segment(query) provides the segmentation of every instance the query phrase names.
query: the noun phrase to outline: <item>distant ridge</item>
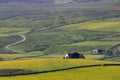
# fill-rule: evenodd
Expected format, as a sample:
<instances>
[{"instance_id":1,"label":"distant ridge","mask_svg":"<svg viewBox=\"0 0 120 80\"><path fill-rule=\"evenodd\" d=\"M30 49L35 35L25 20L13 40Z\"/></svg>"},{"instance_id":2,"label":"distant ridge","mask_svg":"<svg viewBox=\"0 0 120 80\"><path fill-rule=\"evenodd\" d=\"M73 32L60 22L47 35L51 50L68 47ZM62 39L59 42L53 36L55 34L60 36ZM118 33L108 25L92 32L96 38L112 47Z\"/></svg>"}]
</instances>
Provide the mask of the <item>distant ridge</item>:
<instances>
[{"instance_id":1,"label":"distant ridge","mask_svg":"<svg viewBox=\"0 0 120 80\"><path fill-rule=\"evenodd\" d=\"M106 1L110 1L108 0L0 0L0 3L4 3L8 2L6 3L11 2L22 2L31 3L35 3L46 4L59 3L75 3L88 2L93 2Z\"/></svg>"},{"instance_id":2,"label":"distant ridge","mask_svg":"<svg viewBox=\"0 0 120 80\"><path fill-rule=\"evenodd\" d=\"M104 1L102 0L73 0L73 1L78 3L79 2L95 2Z\"/></svg>"},{"instance_id":3,"label":"distant ridge","mask_svg":"<svg viewBox=\"0 0 120 80\"><path fill-rule=\"evenodd\" d=\"M53 3L55 1L53 0L0 0L0 3L11 2L22 2L35 3Z\"/></svg>"}]
</instances>

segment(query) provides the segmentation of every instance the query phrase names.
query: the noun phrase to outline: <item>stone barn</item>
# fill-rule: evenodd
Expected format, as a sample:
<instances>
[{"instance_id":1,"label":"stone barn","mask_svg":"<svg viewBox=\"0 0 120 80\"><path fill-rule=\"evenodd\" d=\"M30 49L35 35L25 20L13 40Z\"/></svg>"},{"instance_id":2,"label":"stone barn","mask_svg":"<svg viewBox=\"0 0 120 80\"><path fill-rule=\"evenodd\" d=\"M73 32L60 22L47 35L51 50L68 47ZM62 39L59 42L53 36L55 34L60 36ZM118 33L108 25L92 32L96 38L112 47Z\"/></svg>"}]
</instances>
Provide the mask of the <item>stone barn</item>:
<instances>
[{"instance_id":1,"label":"stone barn","mask_svg":"<svg viewBox=\"0 0 120 80\"><path fill-rule=\"evenodd\" d=\"M76 52L69 52L71 53L67 53L64 58L66 59L73 58L80 58L85 59L84 55L80 54Z\"/></svg>"},{"instance_id":2,"label":"stone barn","mask_svg":"<svg viewBox=\"0 0 120 80\"><path fill-rule=\"evenodd\" d=\"M95 49L91 52L96 53L102 54L104 51L105 50L99 49Z\"/></svg>"},{"instance_id":3,"label":"stone barn","mask_svg":"<svg viewBox=\"0 0 120 80\"><path fill-rule=\"evenodd\" d=\"M111 48L112 54L112 56L120 56L120 44L118 44L116 45Z\"/></svg>"}]
</instances>

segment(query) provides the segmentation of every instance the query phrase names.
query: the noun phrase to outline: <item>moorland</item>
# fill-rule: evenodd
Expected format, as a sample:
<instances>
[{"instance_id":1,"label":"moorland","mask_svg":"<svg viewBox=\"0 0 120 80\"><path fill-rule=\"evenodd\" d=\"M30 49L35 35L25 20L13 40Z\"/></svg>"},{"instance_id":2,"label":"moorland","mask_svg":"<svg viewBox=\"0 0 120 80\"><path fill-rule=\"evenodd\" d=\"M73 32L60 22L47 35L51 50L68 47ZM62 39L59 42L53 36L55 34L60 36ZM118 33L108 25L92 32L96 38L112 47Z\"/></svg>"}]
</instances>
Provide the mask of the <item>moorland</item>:
<instances>
[{"instance_id":1,"label":"moorland","mask_svg":"<svg viewBox=\"0 0 120 80\"><path fill-rule=\"evenodd\" d=\"M119 29L120 23L120 1L116 0L112 1L113 0L33 0L35 1L29 0L0 0L0 75L12 74L12 77L0 77L0 80L40 80L38 79L47 80L79 80L77 79L87 80L89 77L89 80L119 80L119 76L120 72L119 66L115 66L119 63L120 59L118 56L116 57L105 58L107 51L111 50L115 45L120 45L120 27ZM86 60L80 59L71 59L65 60L61 58L68 52L72 52L76 51L86 56ZM66 70L47 73L41 74L32 74L32 77L29 73L39 72L49 70L64 69L74 67L83 66L87 65L98 65L98 66L83 68L78 68ZM91 52L94 49L101 49L106 51L101 54ZM14 71L16 74L27 73L30 75L24 75L14 76ZM103 66L106 64L115 64L111 66ZM110 61L99 61L102 59ZM66 77L62 76L66 73Z\"/></svg>"}]
</instances>

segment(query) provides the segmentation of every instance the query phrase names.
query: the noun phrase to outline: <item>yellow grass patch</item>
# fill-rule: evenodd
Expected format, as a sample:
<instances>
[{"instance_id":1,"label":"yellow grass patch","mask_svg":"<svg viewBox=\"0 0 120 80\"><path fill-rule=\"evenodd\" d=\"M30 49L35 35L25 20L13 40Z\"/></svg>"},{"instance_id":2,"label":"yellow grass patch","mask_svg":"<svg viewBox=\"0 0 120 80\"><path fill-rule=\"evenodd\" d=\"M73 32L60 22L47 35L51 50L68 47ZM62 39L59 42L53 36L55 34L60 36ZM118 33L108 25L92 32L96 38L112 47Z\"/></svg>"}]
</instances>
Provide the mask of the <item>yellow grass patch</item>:
<instances>
[{"instance_id":1,"label":"yellow grass patch","mask_svg":"<svg viewBox=\"0 0 120 80\"><path fill-rule=\"evenodd\" d=\"M14 35L23 34L27 33L30 29L26 28L0 28L0 36L5 36Z\"/></svg>"},{"instance_id":2,"label":"yellow grass patch","mask_svg":"<svg viewBox=\"0 0 120 80\"><path fill-rule=\"evenodd\" d=\"M69 70L61 71L50 73L39 74L29 75L20 76L6 77L0 77L0 80L119 80L120 76L119 78L120 72L120 67L118 66L113 66L107 67L101 66L99 67L83 68ZM46 59L42 59L26 60L22 60L10 61L6 61L0 62L0 69L11 68L16 69L14 68L33 70L41 71L42 70L51 70L70 67L75 66L85 65L94 64L101 64L108 63L112 63L114 62L109 62L93 60L89 60L75 59L68 59L52 58L44 58Z\"/></svg>"},{"instance_id":3,"label":"yellow grass patch","mask_svg":"<svg viewBox=\"0 0 120 80\"><path fill-rule=\"evenodd\" d=\"M61 29L72 30L83 30L81 29L90 30L101 30L106 31L107 30L108 31L112 28L118 28L120 26L119 22L84 22L86 23L73 24L65 26L60 27Z\"/></svg>"},{"instance_id":4,"label":"yellow grass patch","mask_svg":"<svg viewBox=\"0 0 120 80\"><path fill-rule=\"evenodd\" d=\"M86 65L93 64L97 64L110 63L114 63L112 62L106 62L108 61L104 62L106 61L91 60L77 59L68 59L54 58L43 58L39 59L27 60L22 60L8 61L1 61L0 64L0 69L5 69L9 68L12 69L10 68L14 69L18 68L16 69L22 69L35 70L39 71L48 70L58 69L62 68L66 68L76 66Z\"/></svg>"}]
</instances>

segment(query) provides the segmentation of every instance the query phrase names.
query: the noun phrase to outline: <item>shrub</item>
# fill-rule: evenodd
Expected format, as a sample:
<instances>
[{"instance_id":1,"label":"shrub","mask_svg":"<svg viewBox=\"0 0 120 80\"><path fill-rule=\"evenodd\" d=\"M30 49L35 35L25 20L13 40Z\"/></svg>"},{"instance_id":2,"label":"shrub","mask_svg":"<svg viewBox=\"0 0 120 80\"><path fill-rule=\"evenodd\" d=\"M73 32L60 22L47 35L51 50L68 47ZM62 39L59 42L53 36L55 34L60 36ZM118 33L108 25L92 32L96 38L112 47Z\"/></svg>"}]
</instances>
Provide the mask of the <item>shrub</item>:
<instances>
[{"instance_id":1,"label":"shrub","mask_svg":"<svg viewBox=\"0 0 120 80\"><path fill-rule=\"evenodd\" d=\"M12 76L25 74L34 73L34 71L28 70L16 69L1 69L0 72L0 76Z\"/></svg>"},{"instance_id":2,"label":"shrub","mask_svg":"<svg viewBox=\"0 0 120 80\"><path fill-rule=\"evenodd\" d=\"M3 61L4 59L0 57L0 61Z\"/></svg>"}]
</instances>

